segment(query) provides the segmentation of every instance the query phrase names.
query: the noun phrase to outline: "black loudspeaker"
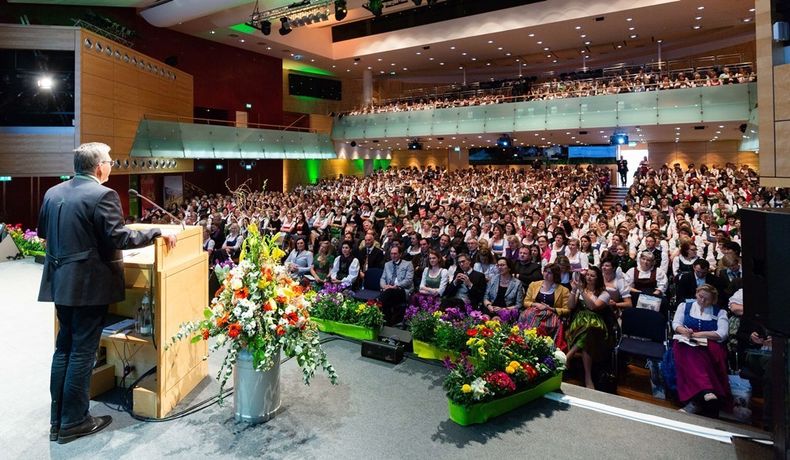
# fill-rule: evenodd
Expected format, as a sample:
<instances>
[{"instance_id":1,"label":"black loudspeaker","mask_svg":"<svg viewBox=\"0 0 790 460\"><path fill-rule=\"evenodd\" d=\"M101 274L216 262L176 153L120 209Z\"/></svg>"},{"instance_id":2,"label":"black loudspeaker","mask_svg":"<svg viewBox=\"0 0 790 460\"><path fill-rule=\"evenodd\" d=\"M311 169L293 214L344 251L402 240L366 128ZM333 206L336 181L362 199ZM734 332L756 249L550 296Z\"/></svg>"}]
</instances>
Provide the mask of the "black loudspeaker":
<instances>
[{"instance_id":1,"label":"black loudspeaker","mask_svg":"<svg viewBox=\"0 0 790 460\"><path fill-rule=\"evenodd\" d=\"M775 210L741 209L738 214L741 221L744 304L744 314L766 327L770 331L790 336L790 291L787 290L789 278L787 261L790 254L790 210L779 209Z\"/></svg>"},{"instance_id":2,"label":"black loudspeaker","mask_svg":"<svg viewBox=\"0 0 790 460\"><path fill-rule=\"evenodd\" d=\"M387 342L363 341L361 348L361 356L396 364L400 363L404 357L404 348L402 344L396 341Z\"/></svg>"}]
</instances>

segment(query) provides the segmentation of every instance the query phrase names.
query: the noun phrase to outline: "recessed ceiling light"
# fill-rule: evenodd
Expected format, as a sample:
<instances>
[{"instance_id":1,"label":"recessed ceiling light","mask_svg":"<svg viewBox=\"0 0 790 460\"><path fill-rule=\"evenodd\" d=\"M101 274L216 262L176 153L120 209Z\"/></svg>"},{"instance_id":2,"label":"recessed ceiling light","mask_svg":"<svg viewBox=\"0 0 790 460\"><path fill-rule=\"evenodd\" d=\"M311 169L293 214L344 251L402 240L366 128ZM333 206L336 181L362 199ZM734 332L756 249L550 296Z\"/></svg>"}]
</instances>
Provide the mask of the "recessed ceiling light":
<instances>
[{"instance_id":1,"label":"recessed ceiling light","mask_svg":"<svg viewBox=\"0 0 790 460\"><path fill-rule=\"evenodd\" d=\"M695 21L696 20L698 21L703 19L703 17L702 16L699 16L695 17Z\"/></svg>"},{"instance_id":2,"label":"recessed ceiling light","mask_svg":"<svg viewBox=\"0 0 790 460\"><path fill-rule=\"evenodd\" d=\"M663 39L658 39L657 42L658 43L660 44L663 43Z\"/></svg>"},{"instance_id":3,"label":"recessed ceiling light","mask_svg":"<svg viewBox=\"0 0 790 460\"><path fill-rule=\"evenodd\" d=\"M639 36L636 34L633 34L629 36L631 39L635 39Z\"/></svg>"},{"instance_id":4,"label":"recessed ceiling light","mask_svg":"<svg viewBox=\"0 0 790 460\"><path fill-rule=\"evenodd\" d=\"M697 10L704 10L705 8L704 6L701 6L697 7Z\"/></svg>"},{"instance_id":5,"label":"recessed ceiling light","mask_svg":"<svg viewBox=\"0 0 790 460\"><path fill-rule=\"evenodd\" d=\"M621 49L622 47L623 46L618 44L617 47L617 49Z\"/></svg>"},{"instance_id":6,"label":"recessed ceiling light","mask_svg":"<svg viewBox=\"0 0 790 460\"><path fill-rule=\"evenodd\" d=\"M372 66L368 66L367 69L368 70L372 70Z\"/></svg>"},{"instance_id":7,"label":"recessed ceiling light","mask_svg":"<svg viewBox=\"0 0 790 460\"><path fill-rule=\"evenodd\" d=\"M391 66L395 66L396 64L395 63L391 63Z\"/></svg>"},{"instance_id":8,"label":"recessed ceiling light","mask_svg":"<svg viewBox=\"0 0 790 460\"><path fill-rule=\"evenodd\" d=\"M580 38L586 38L587 36L586 34L582 34L581 36L580 34Z\"/></svg>"},{"instance_id":9,"label":"recessed ceiling light","mask_svg":"<svg viewBox=\"0 0 790 460\"><path fill-rule=\"evenodd\" d=\"M537 41L538 46L539 45L541 45L544 43L541 41Z\"/></svg>"},{"instance_id":10,"label":"recessed ceiling light","mask_svg":"<svg viewBox=\"0 0 790 460\"><path fill-rule=\"evenodd\" d=\"M463 70L463 66L459 66L459 70Z\"/></svg>"},{"instance_id":11,"label":"recessed ceiling light","mask_svg":"<svg viewBox=\"0 0 790 460\"><path fill-rule=\"evenodd\" d=\"M336 68L336 65L333 65L330 67L335 68Z\"/></svg>"},{"instance_id":12,"label":"recessed ceiling light","mask_svg":"<svg viewBox=\"0 0 790 460\"><path fill-rule=\"evenodd\" d=\"M421 55L421 53L422 52L418 51L417 50L416 55Z\"/></svg>"},{"instance_id":13,"label":"recessed ceiling light","mask_svg":"<svg viewBox=\"0 0 790 460\"><path fill-rule=\"evenodd\" d=\"M497 49L501 51L502 49L503 51L503 47L498 47Z\"/></svg>"},{"instance_id":14,"label":"recessed ceiling light","mask_svg":"<svg viewBox=\"0 0 790 460\"><path fill-rule=\"evenodd\" d=\"M382 70L381 69L380 74L384 74L386 72Z\"/></svg>"},{"instance_id":15,"label":"recessed ceiling light","mask_svg":"<svg viewBox=\"0 0 790 460\"><path fill-rule=\"evenodd\" d=\"M699 25L694 25L692 28L695 30L697 30L701 29L701 26Z\"/></svg>"},{"instance_id":16,"label":"recessed ceiling light","mask_svg":"<svg viewBox=\"0 0 790 460\"><path fill-rule=\"evenodd\" d=\"M724 127L724 125L719 125L718 127L721 129L725 128Z\"/></svg>"},{"instance_id":17,"label":"recessed ceiling light","mask_svg":"<svg viewBox=\"0 0 790 460\"><path fill-rule=\"evenodd\" d=\"M555 63L559 62L555 59L551 62Z\"/></svg>"},{"instance_id":18,"label":"recessed ceiling light","mask_svg":"<svg viewBox=\"0 0 790 460\"><path fill-rule=\"evenodd\" d=\"M581 52L582 54L586 53L586 50L582 49Z\"/></svg>"},{"instance_id":19,"label":"recessed ceiling light","mask_svg":"<svg viewBox=\"0 0 790 460\"><path fill-rule=\"evenodd\" d=\"M241 43L245 43L245 39L240 39L240 41Z\"/></svg>"},{"instance_id":20,"label":"recessed ceiling light","mask_svg":"<svg viewBox=\"0 0 790 460\"><path fill-rule=\"evenodd\" d=\"M267 50L271 50L272 49L271 46L267 46L266 48Z\"/></svg>"},{"instance_id":21,"label":"recessed ceiling light","mask_svg":"<svg viewBox=\"0 0 790 460\"><path fill-rule=\"evenodd\" d=\"M743 21L745 23L747 23L751 21L751 18L744 18Z\"/></svg>"},{"instance_id":22,"label":"recessed ceiling light","mask_svg":"<svg viewBox=\"0 0 790 460\"><path fill-rule=\"evenodd\" d=\"M628 30L631 31L635 30L635 27L629 27Z\"/></svg>"},{"instance_id":23,"label":"recessed ceiling light","mask_svg":"<svg viewBox=\"0 0 790 460\"><path fill-rule=\"evenodd\" d=\"M442 66L446 64L444 62L441 62L438 64Z\"/></svg>"},{"instance_id":24,"label":"recessed ceiling light","mask_svg":"<svg viewBox=\"0 0 790 460\"><path fill-rule=\"evenodd\" d=\"M747 11L751 12L755 12L755 8L751 8Z\"/></svg>"},{"instance_id":25,"label":"recessed ceiling light","mask_svg":"<svg viewBox=\"0 0 790 460\"><path fill-rule=\"evenodd\" d=\"M630 22L630 21L634 20L633 19L629 17L629 18L626 19L626 21Z\"/></svg>"},{"instance_id":26,"label":"recessed ceiling light","mask_svg":"<svg viewBox=\"0 0 790 460\"><path fill-rule=\"evenodd\" d=\"M487 62L486 65L489 66L492 64L489 62Z\"/></svg>"},{"instance_id":27,"label":"recessed ceiling light","mask_svg":"<svg viewBox=\"0 0 790 460\"><path fill-rule=\"evenodd\" d=\"M509 56L508 57L512 55L510 54L512 53L509 52L505 53L505 56Z\"/></svg>"},{"instance_id":28,"label":"recessed ceiling light","mask_svg":"<svg viewBox=\"0 0 790 460\"><path fill-rule=\"evenodd\" d=\"M575 28L576 30L580 30L581 28L581 26L576 26Z\"/></svg>"},{"instance_id":29,"label":"recessed ceiling light","mask_svg":"<svg viewBox=\"0 0 790 460\"><path fill-rule=\"evenodd\" d=\"M211 29L210 34L212 34L212 35L216 33L213 29L212 31Z\"/></svg>"},{"instance_id":30,"label":"recessed ceiling light","mask_svg":"<svg viewBox=\"0 0 790 460\"><path fill-rule=\"evenodd\" d=\"M584 44L586 45L590 45L591 43L591 41L585 41Z\"/></svg>"},{"instance_id":31,"label":"recessed ceiling light","mask_svg":"<svg viewBox=\"0 0 790 460\"><path fill-rule=\"evenodd\" d=\"M553 56L551 54L546 54L548 55L545 57L549 58Z\"/></svg>"},{"instance_id":32,"label":"recessed ceiling light","mask_svg":"<svg viewBox=\"0 0 790 460\"><path fill-rule=\"evenodd\" d=\"M535 35L534 33L530 33L529 35L528 33L528 37L534 37Z\"/></svg>"},{"instance_id":33,"label":"recessed ceiling light","mask_svg":"<svg viewBox=\"0 0 790 460\"><path fill-rule=\"evenodd\" d=\"M309 61L314 62L315 62L315 59L312 59Z\"/></svg>"},{"instance_id":34,"label":"recessed ceiling light","mask_svg":"<svg viewBox=\"0 0 790 460\"><path fill-rule=\"evenodd\" d=\"M382 58L378 58L377 61L380 62L382 61Z\"/></svg>"},{"instance_id":35,"label":"recessed ceiling light","mask_svg":"<svg viewBox=\"0 0 790 460\"><path fill-rule=\"evenodd\" d=\"M352 70L350 69L346 69L346 72L350 72Z\"/></svg>"},{"instance_id":36,"label":"recessed ceiling light","mask_svg":"<svg viewBox=\"0 0 790 460\"><path fill-rule=\"evenodd\" d=\"M548 51L551 49L548 47L544 47L544 51Z\"/></svg>"},{"instance_id":37,"label":"recessed ceiling light","mask_svg":"<svg viewBox=\"0 0 790 460\"><path fill-rule=\"evenodd\" d=\"M495 42L492 40L488 40L488 44L492 44Z\"/></svg>"},{"instance_id":38,"label":"recessed ceiling light","mask_svg":"<svg viewBox=\"0 0 790 460\"><path fill-rule=\"evenodd\" d=\"M471 58L472 61L476 61L477 59L474 57Z\"/></svg>"},{"instance_id":39,"label":"recessed ceiling light","mask_svg":"<svg viewBox=\"0 0 790 460\"><path fill-rule=\"evenodd\" d=\"M462 52L461 54L462 56L466 56L468 54L466 52Z\"/></svg>"}]
</instances>

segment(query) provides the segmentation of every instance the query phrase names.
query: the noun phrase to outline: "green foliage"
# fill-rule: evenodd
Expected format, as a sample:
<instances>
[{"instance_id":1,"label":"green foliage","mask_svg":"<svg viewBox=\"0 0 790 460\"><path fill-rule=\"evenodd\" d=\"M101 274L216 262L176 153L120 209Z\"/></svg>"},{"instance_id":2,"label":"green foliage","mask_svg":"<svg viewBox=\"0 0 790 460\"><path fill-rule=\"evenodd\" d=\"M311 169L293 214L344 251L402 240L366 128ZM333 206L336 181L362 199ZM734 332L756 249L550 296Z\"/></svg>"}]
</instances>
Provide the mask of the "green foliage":
<instances>
[{"instance_id":1,"label":"green foliage","mask_svg":"<svg viewBox=\"0 0 790 460\"><path fill-rule=\"evenodd\" d=\"M433 340L434 345L442 349L450 351L460 352L466 350L466 345L467 337L465 328L457 327L452 323L444 321L437 321L435 329L435 336Z\"/></svg>"},{"instance_id":2,"label":"green foliage","mask_svg":"<svg viewBox=\"0 0 790 460\"><path fill-rule=\"evenodd\" d=\"M419 311L409 322L409 329L414 339L426 342L434 342L436 335L436 329L438 322L438 317L435 315L426 311Z\"/></svg>"}]
</instances>

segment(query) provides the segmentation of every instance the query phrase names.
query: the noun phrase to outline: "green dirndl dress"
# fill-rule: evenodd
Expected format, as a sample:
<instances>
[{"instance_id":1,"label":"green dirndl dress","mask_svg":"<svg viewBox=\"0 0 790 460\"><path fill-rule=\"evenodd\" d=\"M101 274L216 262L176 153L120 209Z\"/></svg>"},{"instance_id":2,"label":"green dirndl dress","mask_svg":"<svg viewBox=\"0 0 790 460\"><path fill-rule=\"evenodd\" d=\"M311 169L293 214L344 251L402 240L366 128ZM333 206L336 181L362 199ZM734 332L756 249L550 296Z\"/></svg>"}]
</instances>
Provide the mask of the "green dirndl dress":
<instances>
[{"instance_id":1,"label":"green dirndl dress","mask_svg":"<svg viewBox=\"0 0 790 460\"><path fill-rule=\"evenodd\" d=\"M576 305L581 306L574 315L566 333L566 339L569 349L575 346L590 353L594 358L599 359L605 357L614 344L614 325L615 319L611 309L607 308L598 312L590 310L584 306L584 301L581 295ZM605 290L598 298L608 304L608 294Z\"/></svg>"}]
</instances>

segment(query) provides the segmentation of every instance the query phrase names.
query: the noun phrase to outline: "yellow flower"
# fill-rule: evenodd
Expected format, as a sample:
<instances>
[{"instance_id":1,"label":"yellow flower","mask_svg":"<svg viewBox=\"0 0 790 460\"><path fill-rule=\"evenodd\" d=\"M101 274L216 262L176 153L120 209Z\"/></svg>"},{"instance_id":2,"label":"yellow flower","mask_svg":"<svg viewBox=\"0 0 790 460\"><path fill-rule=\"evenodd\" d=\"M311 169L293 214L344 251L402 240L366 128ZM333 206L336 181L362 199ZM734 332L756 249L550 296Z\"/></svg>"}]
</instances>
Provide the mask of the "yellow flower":
<instances>
[{"instance_id":1,"label":"yellow flower","mask_svg":"<svg viewBox=\"0 0 790 460\"><path fill-rule=\"evenodd\" d=\"M485 348L481 347L479 348L478 349L478 353L481 357L485 357L487 353L486 352Z\"/></svg>"},{"instance_id":2,"label":"yellow flower","mask_svg":"<svg viewBox=\"0 0 790 460\"><path fill-rule=\"evenodd\" d=\"M253 223L249 223L247 227L247 232L250 234L257 234L259 233L258 229L257 224Z\"/></svg>"},{"instance_id":3,"label":"yellow flower","mask_svg":"<svg viewBox=\"0 0 790 460\"><path fill-rule=\"evenodd\" d=\"M508 374L514 374L516 371L516 369L510 366L508 366L507 368L506 366L505 372Z\"/></svg>"},{"instance_id":4,"label":"yellow flower","mask_svg":"<svg viewBox=\"0 0 790 460\"><path fill-rule=\"evenodd\" d=\"M518 334L520 331L519 327L516 325L515 325L511 327L510 333L513 334Z\"/></svg>"},{"instance_id":5,"label":"yellow flower","mask_svg":"<svg viewBox=\"0 0 790 460\"><path fill-rule=\"evenodd\" d=\"M520 363L519 363L516 361L512 361L509 363L509 367L511 367L515 369L517 369L521 367Z\"/></svg>"},{"instance_id":6,"label":"yellow flower","mask_svg":"<svg viewBox=\"0 0 790 460\"><path fill-rule=\"evenodd\" d=\"M461 388L461 391L464 393L469 393L472 391L472 387L468 384L464 384Z\"/></svg>"},{"instance_id":7,"label":"yellow flower","mask_svg":"<svg viewBox=\"0 0 790 460\"><path fill-rule=\"evenodd\" d=\"M434 318L440 318L442 316L442 312L440 311L436 311L432 314Z\"/></svg>"},{"instance_id":8,"label":"yellow flower","mask_svg":"<svg viewBox=\"0 0 790 460\"><path fill-rule=\"evenodd\" d=\"M362 314L365 310L366 308L366 304L359 304L356 310L357 315L358 314Z\"/></svg>"},{"instance_id":9,"label":"yellow flower","mask_svg":"<svg viewBox=\"0 0 790 460\"><path fill-rule=\"evenodd\" d=\"M466 343L467 346L472 346L476 343L476 339L473 337L469 339L468 340Z\"/></svg>"},{"instance_id":10,"label":"yellow flower","mask_svg":"<svg viewBox=\"0 0 790 460\"><path fill-rule=\"evenodd\" d=\"M485 322L485 325L489 328L496 331L497 329L498 331L501 325L498 321L490 320Z\"/></svg>"},{"instance_id":11,"label":"yellow flower","mask_svg":"<svg viewBox=\"0 0 790 460\"><path fill-rule=\"evenodd\" d=\"M533 339L537 337L537 330L533 328L525 331L525 335L527 338L531 338Z\"/></svg>"},{"instance_id":12,"label":"yellow flower","mask_svg":"<svg viewBox=\"0 0 790 460\"><path fill-rule=\"evenodd\" d=\"M553 338L552 338L548 336L544 336L543 338L547 345L551 346L555 345L554 344Z\"/></svg>"}]
</instances>

